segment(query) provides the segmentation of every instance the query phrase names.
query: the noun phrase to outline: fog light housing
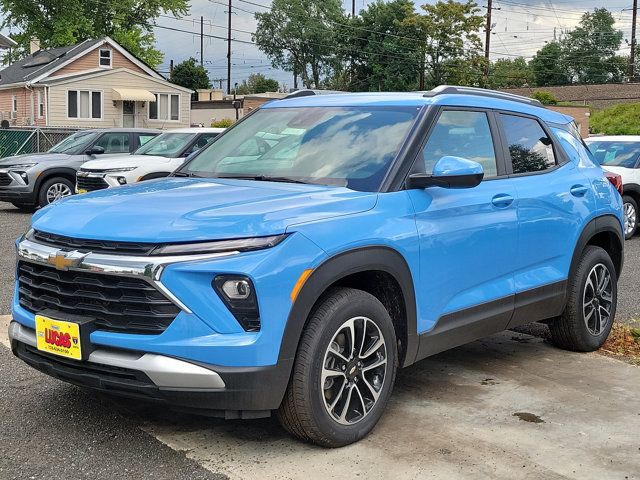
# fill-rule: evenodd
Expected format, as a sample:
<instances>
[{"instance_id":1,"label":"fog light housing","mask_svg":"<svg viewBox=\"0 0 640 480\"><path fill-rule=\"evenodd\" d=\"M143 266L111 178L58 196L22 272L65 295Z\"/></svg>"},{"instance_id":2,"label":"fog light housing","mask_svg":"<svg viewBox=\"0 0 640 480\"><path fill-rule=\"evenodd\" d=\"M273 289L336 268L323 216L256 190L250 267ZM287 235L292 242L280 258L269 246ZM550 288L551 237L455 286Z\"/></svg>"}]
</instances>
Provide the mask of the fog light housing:
<instances>
[{"instance_id":1,"label":"fog light housing","mask_svg":"<svg viewBox=\"0 0 640 480\"><path fill-rule=\"evenodd\" d=\"M27 185L29 184L29 180L28 175L26 172L19 172L19 175L23 182Z\"/></svg>"},{"instance_id":2,"label":"fog light housing","mask_svg":"<svg viewBox=\"0 0 640 480\"><path fill-rule=\"evenodd\" d=\"M253 284L248 277L237 275L218 275L213 279L212 286L225 305L238 321L245 331L259 331L261 326L256 294Z\"/></svg>"},{"instance_id":3,"label":"fog light housing","mask_svg":"<svg viewBox=\"0 0 640 480\"><path fill-rule=\"evenodd\" d=\"M120 185L124 185L127 184L127 181L125 177L119 177L121 176L117 177L116 176L116 180Z\"/></svg>"}]
</instances>

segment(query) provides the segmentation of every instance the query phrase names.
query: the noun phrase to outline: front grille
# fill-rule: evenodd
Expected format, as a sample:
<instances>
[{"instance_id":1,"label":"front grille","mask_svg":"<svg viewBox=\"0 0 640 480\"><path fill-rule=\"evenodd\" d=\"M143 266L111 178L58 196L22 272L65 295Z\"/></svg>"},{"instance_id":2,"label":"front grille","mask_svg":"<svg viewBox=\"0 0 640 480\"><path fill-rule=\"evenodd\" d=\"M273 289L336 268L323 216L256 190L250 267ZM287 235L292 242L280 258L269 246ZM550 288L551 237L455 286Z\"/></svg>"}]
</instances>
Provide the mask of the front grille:
<instances>
[{"instance_id":1,"label":"front grille","mask_svg":"<svg viewBox=\"0 0 640 480\"><path fill-rule=\"evenodd\" d=\"M76 315L94 318L96 329L124 333L159 334L165 330L181 310L149 283L141 279L79 271L60 271L52 267L32 263L20 262L18 268L19 303L24 308L34 314L46 310L54 318L57 313L62 321L66 315Z\"/></svg>"},{"instance_id":2,"label":"front grille","mask_svg":"<svg viewBox=\"0 0 640 480\"><path fill-rule=\"evenodd\" d=\"M109 254L128 255L137 255L144 256L148 255L156 248L156 244L135 242L124 242L93 240L73 238L41 231L35 229L29 238L43 244L60 248L77 250L83 253L89 252Z\"/></svg>"},{"instance_id":3,"label":"front grille","mask_svg":"<svg viewBox=\"0 0 640 480\"><path fill-rule=\"evenodd\" d=\"M4 172L0 173L0 186L7 186L11 184L12 182L12 177L7 173Z\"/></svg>"},{"instance_id":4,"label":"front grille","mask_svg":"<svg viewBox=\"0 0 640 480\"><path fill-rule=\"evenodd\" d=\"M110 187L104 179L105 178L97 177L89 177L77 175L77 188L88 191L92 191L106 189Z\"/></svg>"}]
</instances>

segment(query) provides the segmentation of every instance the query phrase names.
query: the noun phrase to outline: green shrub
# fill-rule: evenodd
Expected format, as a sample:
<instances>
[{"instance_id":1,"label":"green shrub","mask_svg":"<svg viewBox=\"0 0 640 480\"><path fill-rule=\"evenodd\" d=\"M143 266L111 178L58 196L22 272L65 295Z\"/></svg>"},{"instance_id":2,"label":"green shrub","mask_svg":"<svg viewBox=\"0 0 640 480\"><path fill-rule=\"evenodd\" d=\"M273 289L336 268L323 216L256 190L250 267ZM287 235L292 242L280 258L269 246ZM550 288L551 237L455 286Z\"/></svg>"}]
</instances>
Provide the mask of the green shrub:
<instances>
[{"instance_id":1,"label":"green shrub","mask_svg":"<svg viewBox=\"0 0 640 480\"><path fill-rule=\"evenodd\" d=\"M214 128L227 128L231 127L234 123L233 119L227 118L223 118L225 119L216 120L211 123L211 127Z\"/></svg>"},{"instance_id":2,"label":"green shrub","mask_svg":"<svg viewBox=\"0 0 640 480\"><path fill-rule=\"evenodd\" d=\"M556 105L558 102L557 98L551 93L546 91L537 91L531 95L531 98L535 99L539 101L544 105Z\"/></svg>"},{"instance_id":3,"label":"green shrub","mask_svg":"<svg viewBox=\"0 0 640 480\"><path fill-rule=\"evenodd\" d=\"M590 122L590 129L592 133L610 135L640 135L640 103L635 103L631 104L620 104L601 110L592 112Z\"/></svg>"}]
</instances>

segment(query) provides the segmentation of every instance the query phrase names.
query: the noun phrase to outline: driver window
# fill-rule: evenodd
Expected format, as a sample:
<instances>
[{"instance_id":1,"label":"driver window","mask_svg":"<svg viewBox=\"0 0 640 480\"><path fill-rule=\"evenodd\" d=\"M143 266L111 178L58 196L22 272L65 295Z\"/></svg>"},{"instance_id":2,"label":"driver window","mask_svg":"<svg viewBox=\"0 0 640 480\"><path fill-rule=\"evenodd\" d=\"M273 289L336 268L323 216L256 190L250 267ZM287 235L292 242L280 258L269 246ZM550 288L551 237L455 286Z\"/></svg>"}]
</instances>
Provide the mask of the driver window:
<instances>
[{"instance_id":1,"label":"driver window","mask_svg":"<svg viewBox=\"0 0 640 480\"><path fill-rule=\"evenodd\" d=\"M423 155L426 173L432 173L435 163L444 156L455 156L475 161L481 164L484 170L484 178L497 177L497 165L495 151L487 114L483 112L450 110L442 112L426 144L423 148Z\"/></svg>"}]
</instances>

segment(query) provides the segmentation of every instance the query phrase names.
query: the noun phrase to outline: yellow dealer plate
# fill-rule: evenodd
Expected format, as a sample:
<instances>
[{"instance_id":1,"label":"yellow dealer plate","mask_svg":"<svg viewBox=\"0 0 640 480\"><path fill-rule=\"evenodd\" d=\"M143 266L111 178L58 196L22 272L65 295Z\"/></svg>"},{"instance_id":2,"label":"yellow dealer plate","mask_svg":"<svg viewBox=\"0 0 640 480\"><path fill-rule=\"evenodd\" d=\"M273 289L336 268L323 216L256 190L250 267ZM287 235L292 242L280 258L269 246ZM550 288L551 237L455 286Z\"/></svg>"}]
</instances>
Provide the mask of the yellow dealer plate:
<instances>
[{"instance_id":1,"label":"yellow dealer plate","mask_svg":"<svg viewBox=\"0 0 640 480\"><path fill-rule=\"evenodd\" d=\"M60 356L77 360L81 360L82 357L81 352L80 329L77 323L68 322L56 320L40 315L35 315L36 327L37 349L44 352Z\"/></svg>"},{"instance_id":2,"label":"yellow dealer plate","mask_svg":"<svg viewBox=\"0 0 640 480\"><path fill-rule=\"evenodd\" d=\"M87 190L85 189L77 189L77 194L82 194L87 193Z\"/></svg>"}]
</instances>

